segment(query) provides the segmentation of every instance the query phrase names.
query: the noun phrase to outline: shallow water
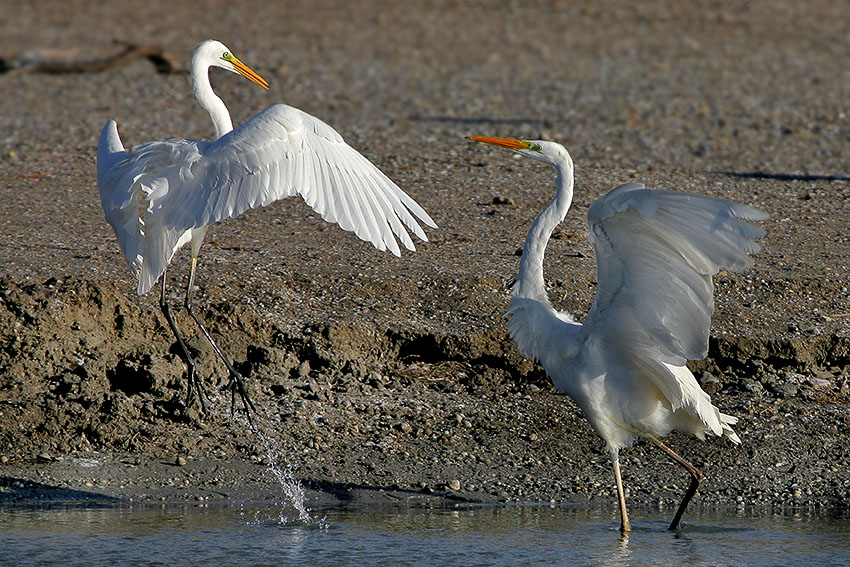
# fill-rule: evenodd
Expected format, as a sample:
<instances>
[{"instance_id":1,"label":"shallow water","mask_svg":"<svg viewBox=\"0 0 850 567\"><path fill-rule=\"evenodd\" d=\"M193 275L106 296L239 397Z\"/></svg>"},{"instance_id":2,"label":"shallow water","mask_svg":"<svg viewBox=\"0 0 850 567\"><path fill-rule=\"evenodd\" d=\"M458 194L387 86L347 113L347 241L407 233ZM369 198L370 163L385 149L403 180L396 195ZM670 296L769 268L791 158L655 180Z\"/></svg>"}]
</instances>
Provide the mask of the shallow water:
<instances>
[{"instance_id":1,"label":"shallow water","mask_svg":"<svg viewBox=\"0 0 850 567\"><path fill-rule=\"evenodd\" d=\"M312 515L325 521L307 524L294 519L281 523L282 511L278 503L253 502L206 505L12 506L0 507L0 565L52 565L92 567L102 565L316 565L327 566L348 565L425 566L440 565L485 566L556 565L850 565L850 517L825 514L736 512L726 514L690 512L682 530L674 534L666 530L668 518L652 511L633 510L633 530L626 540L620 537L616 513L549 506L465 506L426 508L372 504L314 505Z\"/></svg>"}]
</instances>

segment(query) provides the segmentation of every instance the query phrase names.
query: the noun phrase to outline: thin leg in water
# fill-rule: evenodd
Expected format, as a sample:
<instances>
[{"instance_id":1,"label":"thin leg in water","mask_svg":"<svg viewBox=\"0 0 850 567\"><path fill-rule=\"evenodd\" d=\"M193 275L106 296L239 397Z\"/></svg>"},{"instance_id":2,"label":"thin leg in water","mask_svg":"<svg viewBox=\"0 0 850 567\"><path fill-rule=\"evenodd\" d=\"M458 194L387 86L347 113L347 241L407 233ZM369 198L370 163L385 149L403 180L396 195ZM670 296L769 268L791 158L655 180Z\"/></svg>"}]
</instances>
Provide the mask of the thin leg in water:
<instances>
[{"instance_id":1,"label":"thin leg in water","mask_svg":"<svg viewBox=\"0 0 850 567\"><path fill-rule=\"evenodd\" d=\"M192 299L195 275L197 263L197 257L193 255L191 259L191 265L188 285L186 290L185 305L186 310L194 320L228 370L230 375L231 381L230 387L232 392L232 413L234 408L236 392L240 396L248 420L252 425L251 411L256 411L255 407L248 394L243 377L234 367L224 352L220 349L200 318L194 311L192 304Z\"/></svg>"},{"instance_id":2,"label":"thin leg in water","mask_svg":"<svg viewBox=\"0 0 850 567\"><path fill-rule=\"evenodd\" d=\"M688 504L694 495L702 479L702 473L696 468L680 456L660 440L652 435L645 436L667 453L670 457L685 468L691 474L691 482L679 507L668 529L671 530L676 530Z\"/></svg>"},{"instance_id":3,"label":"thin leg in water","mask_svg":"<svg viewBox=\"0 0 850 567\"><path fill-rule=\"evenodd\" d=\"M611 451L611 456L613 463L615 477L618 494L621 517L621 532L627 532L631 530L626 503L618 457L618 451Z\"/></svg>"},{"instance_id":4,"label":"thin leg in water","mask_svg":"<svg viewBox=\"0 0 850 567\"><path fill-rule=\"evenodd\" d=\"M189 351L187 346L179 331L171 314L169 305L166 298L166 284L167 274L165 269L161 276L161 285L160 308L168 323L181 351L184 361L187 366L188 381L187 394L185 405L188 407L191 405L193 389L197 390L197 394L204 414L208 411L207 395L201 377L197 370L195 362Z\"/></svg>"}]
</instances>

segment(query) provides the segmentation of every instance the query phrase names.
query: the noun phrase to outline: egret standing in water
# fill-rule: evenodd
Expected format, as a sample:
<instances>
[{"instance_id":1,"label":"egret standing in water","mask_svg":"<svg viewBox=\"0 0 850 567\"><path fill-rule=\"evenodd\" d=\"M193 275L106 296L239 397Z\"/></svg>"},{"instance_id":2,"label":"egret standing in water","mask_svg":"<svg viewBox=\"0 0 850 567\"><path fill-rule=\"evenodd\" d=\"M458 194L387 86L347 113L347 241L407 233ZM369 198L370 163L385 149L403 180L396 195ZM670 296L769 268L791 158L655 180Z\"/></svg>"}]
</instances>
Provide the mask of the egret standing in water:
<instances>
[{"instance_id":1,"label":"egret standing in water","mask_svg":"<svg viewBox=\"0 0 850 567\"><path fill-rule=\"evenodd\" d=\"M247 416L253 408L243 378L214 340L191 305L198 253L208 225L289 196L300 195L324 220L335 223L378 248L400 255L397 237L408 250L416 249L404 226L425 242L427 238L416 219L433 228L437 227L426 212L367 159L350 147L332 127L301 110L282 104L271 106L234 130L227 107L211 88L208 73L210 67L219 67L241 75L268 90L267 82L232 54L228 48L218 41L206 40L197 47L192 58L191 73L193 91L200 105L210 113L215 131L215 142L181 138L145 144L128 153L120 142L115 121L110 120L101 131L97 159L98 181L105 216L113 227L125 257L138 280L138 295L144 295L161 279L160 306L184 357L188 375L187 405L195 388L203 410L207 409L204 386L193 359L171 315L166 297L166 270L176 251L186 244L191 245L191 262L184 306L229 371L233 395L240 394Z\"/></svg>"},{"instance_id":2,"label":"egret standing in water","mask_svg":"<svg viewBox=\"0 0 850 567\"><path fill-rule=\"evenodd\" d=\"M619 451L642 436L658 446L690 473L692 480L669 528L675 530L702 477L701 473L659 439L675 430L693 434L702 440L708 432L741 443L732 427L738 420L717 410L684 363L707 355L710 320L713 310L713 276L722 268L737 271L751 266L750 254L760 250L755 240L765 233L747 222L766 219L767 215L754 208L711 197L678 192L649 189L638 183L622 184L596 201L588 210L589 238L594 247L598 273L597 294L583 325L574 321L568 313L556 311L548 300L543 277L544 250L555 227L564 219L573 198L573 161L564 147L554 142L474 136L468 139L507 148L557 168L555 198L538 217L527 235L509 310L509 333L522 353L539 361L558 389L574 399L595 430L603 437L612 460L621 514L621 531L630 529L618 458Z\"/></svg>"}]
</instances>

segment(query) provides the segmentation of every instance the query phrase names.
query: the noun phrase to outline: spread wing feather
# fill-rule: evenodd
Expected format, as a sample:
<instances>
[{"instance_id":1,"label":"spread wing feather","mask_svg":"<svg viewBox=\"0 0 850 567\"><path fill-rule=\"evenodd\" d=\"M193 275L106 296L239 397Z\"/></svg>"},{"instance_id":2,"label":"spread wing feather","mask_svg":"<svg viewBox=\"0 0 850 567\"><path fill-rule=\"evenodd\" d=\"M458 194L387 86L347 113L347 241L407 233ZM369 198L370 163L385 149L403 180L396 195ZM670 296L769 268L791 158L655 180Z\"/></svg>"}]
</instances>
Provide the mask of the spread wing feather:
<instances>
[{"instance_id":1,"label":"spread wing feather","mask_svg":"<svg viewBox=\"0 0 850 567\"><path fill-rule=\"evenodd\" d=\"M694 392L700 391L697 384L684 383L669 366L680 367L689 359L701 359L707 354L710 319L714 309L712 276L722 268L737 271L751 266L750 255L760 249L754 239L764 236L763 230L747 222L767 219L767 214L750 207L715 198L678 192L647 189L641 184L631 183L616 188L594 203L588 212L589 236L595 248L598 273L597 295L583 327L585 336L598 338L630 360L662 391L674 407L697 407L704 405Z\"/></svg>"},{"instance_id":2,"label":"spread wing feather","mask_svg":"<svg viewBox=\"0 0 850 567\"><path fill-rule=\"evenodd\" d=\"M320 120L293 107L280 104L267 109L214 142L180 139L145 144L129 154L123 149L113 120L104 127L98 151L98 181L106 217L115 230L126 259L139 278L139 293L144 294L152 287L179 248L190 240L192 231L287 197L299 195L325 220L337 224L378 248L400 255L397 237L406 248L413 250L414 246L405 226L422 240L428 240L418 221L436 227L429 215L374 165L347 144L335 130Z\"/></svg>"}]
</instances>

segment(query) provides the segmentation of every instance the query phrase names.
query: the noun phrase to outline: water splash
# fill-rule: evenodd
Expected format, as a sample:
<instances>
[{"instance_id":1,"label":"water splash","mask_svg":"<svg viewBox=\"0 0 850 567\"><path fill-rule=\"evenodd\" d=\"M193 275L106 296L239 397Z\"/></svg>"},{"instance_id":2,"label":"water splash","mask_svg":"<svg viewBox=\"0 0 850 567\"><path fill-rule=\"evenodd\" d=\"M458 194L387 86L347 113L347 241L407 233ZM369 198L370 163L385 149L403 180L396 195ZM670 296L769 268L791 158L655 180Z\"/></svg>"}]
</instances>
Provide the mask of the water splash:
<instances>
[{"instance_id":1,"label":"water splash","mask_svg":"<svg viewBox=\"0 0 850 567\"><path fill-rule=\"evenodd\" d=\"M252 414L252 421L248 420L245 414L239 413L232 414L233 419L251 431L260 442L265 450L265 461L268 473L271 473L280 485L283 497L282 505L277 519L280 524L285 524L290 521L285 512L284 504L289 503L298 515L297 520L308 525L316 525L325 530L328 526L325 516L320 519L313 518L307 505L307 499L302 486L295 476L297 466L287 459L280 451L275 437L266 432L272 428L267 426L263 427L260 420L267 421L256 409ZM218 405L220 396L210 396L210 402L214 405ZM221 416L230 415L212 409L210 413ZM264 522L258 517L259 511L255 516L253 523L260 523Z\"/></svg>"},{"instance_id":2,"label":"water splash","mask_svg":"<svg viewBox=\"0 0 850 567\"><path fill-rule=\"evenodd\" d=\"M306 497L300 483L295 477L296 466L288 461L282 466L279 458L281 454L278 449L276 439L265 434L257 426L251 426L251 429L264 446L266 453L267 470L272 473L281 486L282 492L298 513L298 519L307 525L315 522L310 514L310 509L306 507ZM279 518L280 523L287 523L288 519L281 510ZM317 522L322 525L325 518Z\"/></svg>"}]
</instances>

